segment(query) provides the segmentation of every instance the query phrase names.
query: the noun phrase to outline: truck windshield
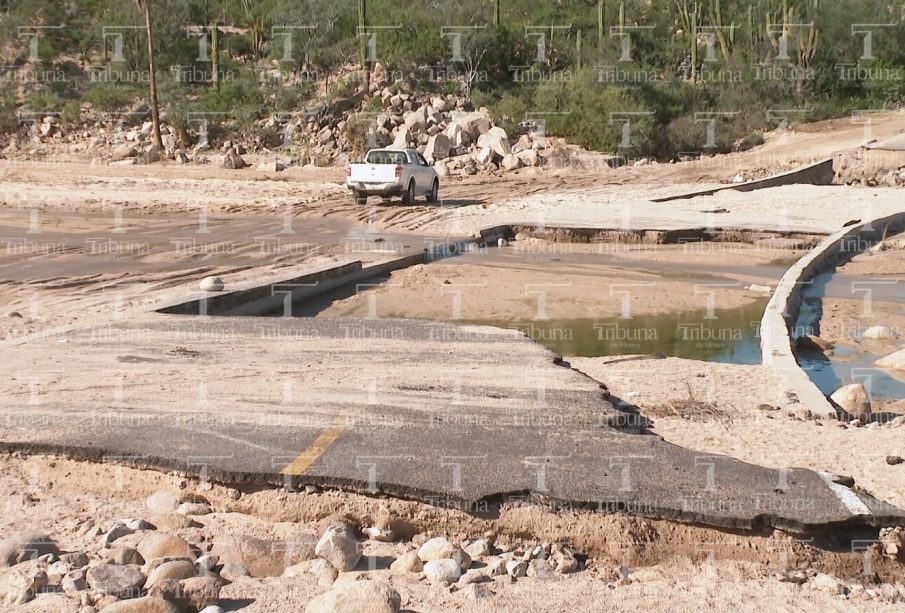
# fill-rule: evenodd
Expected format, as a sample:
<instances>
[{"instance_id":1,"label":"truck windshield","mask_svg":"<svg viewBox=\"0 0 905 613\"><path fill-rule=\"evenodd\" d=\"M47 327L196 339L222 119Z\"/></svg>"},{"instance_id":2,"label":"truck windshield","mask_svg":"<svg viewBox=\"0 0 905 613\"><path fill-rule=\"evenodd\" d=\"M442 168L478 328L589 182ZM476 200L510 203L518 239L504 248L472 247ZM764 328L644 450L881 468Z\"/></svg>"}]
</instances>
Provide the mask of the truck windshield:
<instances>
[{"instance_id":1,"label":"truck windshield","mask_svg":"<svg viewBox=\"0 0 905 613\"><path fill-rule=\"evenodd\" d=\"M400 151L371 151L366 158L366 163L373 164L384 164L401 165L406 162L406 156L404 152Z\"/></svg>"}]
</instances>

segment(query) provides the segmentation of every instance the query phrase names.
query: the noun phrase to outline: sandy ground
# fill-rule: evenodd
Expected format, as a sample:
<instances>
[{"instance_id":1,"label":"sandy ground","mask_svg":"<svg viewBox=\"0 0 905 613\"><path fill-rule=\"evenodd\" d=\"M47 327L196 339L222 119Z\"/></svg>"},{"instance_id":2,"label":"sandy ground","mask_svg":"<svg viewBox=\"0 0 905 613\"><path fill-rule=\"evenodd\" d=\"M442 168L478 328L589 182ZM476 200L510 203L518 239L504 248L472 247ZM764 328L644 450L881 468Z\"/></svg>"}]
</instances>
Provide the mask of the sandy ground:
<instances>
[{"instance_id":1,"label":"sandy ground","mask_svg":"<svg viewBox=\"0 0 905 613\"><path fill-rule=\"evenodd\" d=\"M720 453L753 463L778 468L800 467L851 476L858 486L898 506L905 506L905 465L889 466L884 459L890 455L905 456L905 432L900 428L849 428L835 421L801 419L803 407L790 401L781 376L767 367L710 363L675 358L661 359L617 360L607 365L614 358L568 358L572 366L605 383L615 395L635 404L654 421L653 431L673 443L707 453ZM777 410L764 410L759 405L769 405Z\"/></svg>"},{"instance_id":2,"label":"sandy ground","mask_svg":"<svg viewBox=\"0 0 905 613\"><path fill-rule=\"evenodd\" d=\"M455 178L443 183L441 206L354 205L342 183L343 169L293 168L273 176L256 170L228 171L212 166L113 167L92 162L0 160L0 305L23 316L0 319L0 335L6 343L24 335L106 321L114 315L147 309L164 292L184 292L206 274L220 274L233 281L301 266L315 267L349 258L344 227L360 221L379 233L398 232L400 246L410 232L459 237L498 223L558 224L610 228L743 227L798 232L831 232L847 221L903 210L902 189L796 186L746 193L732 192L659 204L649 199L729 183L741 170L755 177L794 167L905 129L905 113L881 114L869 135L861 122L838 120L774 134L756 151L683 164L522 171L498 177ZM493 596L481 602L429 586L421 579L390 577L410 611L525 611L624 610L898 610L861 592L848 599L771 578L790 536L774 535L757 539L623 517L592 518L506 508L496 524L399 501L362 499L334 493L310 496L262 492L233 497L217 488L203 491L219 512L199 519L200 528L174 528L194 543L208 543L215 533L307 538L317 534L329 518L346 517L362 523L380 523L397 514L427 533L444 527L459 540L493 530L509 538L566 539L591 556L588 571L550 583L534 578L492 587ZM767 369L674 359L608 362L607 358L574 358L571 364L606 384L614 394L640 406L661 437L704 453L721 453L772 467L798 466L850 475L870 493L905 508L905 468L884 463L885 455L904 455L902 429L844 428L836 423L789 417L800 412ZM456 261L401 271L376 295L386 313L449 318L453 304L444 287L486 283L462 290L462 317L480 319L537 315L537 297L525 295L528 284L540 282L549 286L548 317L593 317L622 309L611 288L626 281L644 284L632 298L640 315L697 306L696 279L767 284L797 252L749 247L625 249L588 264L585 251L538 242L517 242L492 263ZM35 529L49 530L64 548L98 550L98 543L77 534L88 518L102 523L146 513L142 499L159 488L182 492L196 487L174 476L53 460L2 457L0 461L0 487L6 512L0 515L0 538ZM320 589L309 578L243 580L223 590L231 609L257 613L298 610ZM901 272L901 251L855 260L846 273L869 274ZM824 329L850 329L857 302L828 298L824 311ZM48 593L14 611L78 611L73 601ZM806 549L799 564L833 571L852 570L829 553ZM900 311L877 300L873 322L905 327ZM212 237L185 247L172 243L173 236L195 238L201 216L210 216ZM630 549L635 582L614 582L613 569ZM730 288L720 294L720 306L737 306L753 300L744 290ZM91 254L90 240L110 238L119 214L127 217L122 233ZM281 245L272 243L288 220L301 234ZM407 545L368 544L372 555L398 554ZM338 303L333 314L360 312L362 297ZM329 236L327 249L310 249L309 233ZM723 554L710 563L700 544L715 543ZM41 231L27 236L33 214Z\"/></svg>"},{"instance_id":3,"label":"sandy ground","mask_svg":"<svg viewBox=\"0 0 905 613\"><path fill-rule=\"evenodd\" d=\"M311 543L332 522L341 519L355 526L388 526L402 534L395 543L365 542L363 562L354 570L340 574L334 585L360 580L377 579L387 581L400 593L404 610L410 613L462 611L507 613L597 611L604 602L608 611L656 610L699 611L704 607L720 610L759 611L825 610L830 611L898 611L905 586L886 585L882 592L863 573L863 554L826 552L781 534L746 537L623 517L575 514L567 524L540 509L503 507L497 519L485 520L404 501L380 500L336 493L286 495L278 491L247 493L154 472L39 457L23 458L5 456L0 461L0 489L6 513L0 519L0 537L35 530L49 534L65 551L86 551L93 565L106 554L99 538L87 531L95 526L102 531L123 517L144 517L162 531L180 536L204 551L228 536L274 540L277 560L283 557L283 543ZM490 582L487 596L475 601L464 592L429 585L419 573L398 574L385 565L427 538L440 534L457 541L484 536L513 549L527 548L546 539L566 538L589 555L584 569L572 575ZM241 577L221 590L221 605L226 610L247 613L279 613L302 610L312 597L326 590L310 574L286 578ZM801 586L776 580L775 571L819 567L834 572L853 593L842 597L807 584ZM169 512L148 510L144 499L159 491L181 500L206 500L215 512L187 519ZM53 592L39 594L31 603L4 608L11 613L77 613L80 609L77 599ZM140 532L117 540L117 546L135 546L148 532ZM12 573L27 564L0 571L0 585L5 585ZM886 574L890 567L877 559L875 569Z\"/></svg>"},{"instance_id":4,"label":"sandy ground","mask_svg":"<svg viewBox=\"0 0 905 613\"><path fill-rule=\"evenodd\" d=\"M556 243L527 238L504 247L396 271L380 287L335 302L320 314L324 316L364 316L370 313L385 317L508 322L544 319L558 320L608 318L734 308L749 305L764 297L764 291L746 290L752 284L770 287L782 276L784 262L800 257L801 251L719 242L701 249L676 245L650 246Z\"/></svg>"}]
</instances>

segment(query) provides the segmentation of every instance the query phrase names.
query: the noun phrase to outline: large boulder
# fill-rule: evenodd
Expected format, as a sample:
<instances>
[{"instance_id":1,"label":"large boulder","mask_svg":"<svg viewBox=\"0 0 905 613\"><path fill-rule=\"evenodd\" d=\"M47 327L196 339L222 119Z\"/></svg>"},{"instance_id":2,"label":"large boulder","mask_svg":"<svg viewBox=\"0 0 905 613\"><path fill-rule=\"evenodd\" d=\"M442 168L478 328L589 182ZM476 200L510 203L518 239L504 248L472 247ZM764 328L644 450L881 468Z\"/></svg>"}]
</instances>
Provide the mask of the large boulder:
<instances>
[{"instance_id":1,"label":"large boulder","mask_svg":"<svg viewBox=\"0 0 905 613\"><path fill-rule=\"evenodd\" d=\"M307 538L300 538L290 541L274 541L245 536L225 536L214 539L210 553L219 557L220 563L243 567L254 577L277 577L283 574L286 568L314 557L314 540Z\"/></svg>"},{"instance_id":2,"label":"large boulder","mask_svg":"<svg viewBox=\"0 0 905 613\"><path fill-rule=\"evenodd\" d=\"M431 163L448 157L450 149L450 140L445 134L441 133L430 137L425 147L423 155Z\"/></svg>"},{"instance_id":3,"label":"large boulder","mask_svg":"<svg viewBox=\"0 0 905 613\"><path fill-rule=\"evenodd\" d=\"M855 383L843 386L831 395L830 399L849 414L858 419L865 421L871 416L871 401L866 389L862 384Z\"/></svg>"},{"instance_id":4,"label":"large boulder","mask_svg":"<svg viewBox=\"0 0 905 613\"><path fill-rule=\"evenodd\" d=\"M491 129L492 123L489 113L485 110L480 110L467 113L457 112L451 113L450 117L451 123L454 123L460 127L462 131L467 132L470 136L472 141L476 141L478 137Z\"/></svg>"},{"instance_id":5,"label":"large boulder","mask_svg":"<svg viewBox=\"0 0 905 613\"><path fill-rule=\"evenodd\" d=\"M423 569L426 579L433 584L449 585L456 582L461 575L461 569L458 563L452 559L435 559L426 563Z\"/></svg>"},{"instance_id":6,"label":"large boulder","mask_svg":"<svg viewBox=\"0 0 905 613\"><path fill-rule=\"evenodd\" d=\"M425 128L427 120L425 109L424 107L420 107L419 109L412 111L405 115L404 124L407 130L411 132L417 132Z\"/></svg>"},{"instance_id":7,"label":"large boulder","mask_svg":"<svg viewBox=\"0 0 905 613\"><path fill-rule=\"evenodd\" d=\"M400 595L388 584L382 581L365 580L343 584L311 600L305 608L305 613L398 613L401 605Z\"/></svg>"},{"instance_id":8,"label":"large boulder","mask_svg":"<svg viewBox=\"0 0 905 613\"><path fill-rule=\"evenodd\" d=\"M905 370L905 348L878 360L875 364L877 367L896 370Z\"/></svg>"},{"instance_id":9,"label":"large boulder","mask_svg":"<svg viewBox=\"0 0 905 613\"><path fill-rule=\"evenodd\" d=\"M507 133L501 127L493 127L481 135L477 140L477 145L482 148L489 147L498 155L504 157L511 154L511 148L509 142Z\"/></svg>"},{"instance_id":10,"label":"large boulder","mask_svg":"<svg viewBox=\"0 0 905 613\"><path fill-rule=\"evenodd\" d=\"M337 524L329 527L316 545L315 552L318 557L327 561L339 571L348 571L353 569L358 563L362 555L362 547L349 527L342 524Z\"/></svg>"},{"instance_id":11,"label":"large boulder","mask_svg":"<svg viewBox=\"0 0 905 613\"><path fill-rule=\"evenodd\" d=\"M187 560L173 560L164 563L158 566L152 571L148 575L145 585L146 588L150 588L156 584L166 580L175 580L177 581L196 576L196 570L194 564Z\"/></svg>"},{"instance_id":12,"label":"large boulder","mask_svg":"<svg viewBox=\"0 0 905 613\"><path fill-rule=\"evenodd\" d=\"M520 158L513 154L508 154L503 157L501 164L502 168L508 171L512 171L517 169L521 167L522 163Z\"/></svg>"}]
</instances>

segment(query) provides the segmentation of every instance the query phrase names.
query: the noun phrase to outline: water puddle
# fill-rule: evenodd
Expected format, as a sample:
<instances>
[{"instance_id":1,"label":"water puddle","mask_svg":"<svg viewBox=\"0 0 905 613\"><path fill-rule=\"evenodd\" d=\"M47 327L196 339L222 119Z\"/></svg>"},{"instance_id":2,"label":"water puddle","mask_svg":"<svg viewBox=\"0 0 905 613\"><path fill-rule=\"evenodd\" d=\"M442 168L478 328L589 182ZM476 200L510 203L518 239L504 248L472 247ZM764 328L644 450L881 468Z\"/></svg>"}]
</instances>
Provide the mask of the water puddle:
<instances>
[{"instance_id":1,"label":"water puddle","mask_svg":"<svg viewBox=\"0 0 905 613\"><path fill-rule=\"evenodd\" d=\"M763 299L744 307L732 309L699 310L659 315L637 316L630 318L559 320L537 320L506 322L488 320L468 322L519 330L540 344L561 355L568 356L592 357L662 353L668 356L707 361L740 364L759 364L761 360L759 328L767 300Z\"/></svg>"}]
</instances>

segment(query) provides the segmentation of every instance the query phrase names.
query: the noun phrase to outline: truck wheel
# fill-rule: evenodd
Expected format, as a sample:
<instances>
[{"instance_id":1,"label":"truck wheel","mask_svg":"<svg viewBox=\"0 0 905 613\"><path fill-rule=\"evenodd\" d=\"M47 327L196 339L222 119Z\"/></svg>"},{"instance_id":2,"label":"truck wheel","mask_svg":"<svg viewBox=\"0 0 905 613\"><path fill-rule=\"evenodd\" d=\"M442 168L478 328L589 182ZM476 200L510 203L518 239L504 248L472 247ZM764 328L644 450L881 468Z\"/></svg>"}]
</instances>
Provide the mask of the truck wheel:
<instances>
[{"instance_id":1,"label":"truck wheel","mask_svg":"<svg viewBox=\"0 0 905 613\"><path fill-rule=\"evenodd\" d=\"M354 194L354 200L357 205L365 205L367 202L367 195L362 194L356 191Z\"/></svg>"},{"instance_id":2,"label":"truck wheel","mask_svg":"<svg viewBox=\"0 0 905 613\"><path fill-rule=\"evenodd\" d=\"M408 204L406 205L414 204L415 196L415 182L411 180L408 186L406 192L403 193L402 200L403 204Z\"/></svg>"},{"instance_id":3,"label":"truck wheel","mask_svg":"<svg viewBox=\"0 0 905 613\"><path fill-rule=\"evenodd\" d=\"M433 183L432 188L430 192L427 196L426 199L428 203L434 203L438 201L439 197L438 195L439 191L439 182L435 179Z\"/></svg>"}]
</instances>

